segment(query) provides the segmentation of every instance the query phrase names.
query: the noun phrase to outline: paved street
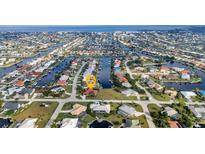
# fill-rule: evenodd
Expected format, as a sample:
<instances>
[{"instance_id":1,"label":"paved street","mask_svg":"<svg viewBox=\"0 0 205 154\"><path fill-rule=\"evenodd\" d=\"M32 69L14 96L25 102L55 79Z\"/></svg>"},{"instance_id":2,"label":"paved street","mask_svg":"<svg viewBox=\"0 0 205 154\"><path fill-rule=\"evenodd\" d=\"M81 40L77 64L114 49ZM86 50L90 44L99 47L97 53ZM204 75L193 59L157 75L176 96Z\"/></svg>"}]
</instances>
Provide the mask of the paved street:
<instances>
[{"instance_id":1,"label":"paved street","mask_svg":"<svg viewBox=\"0 0 205 154\"><path fill-rule=\"evenodd\" d=\"M37 98L33 97L30 99L18 99L18 101L23 101L31 103L34 102L57 102L59 103L56 109L51 118L48 122L46 126L46 128L52 127L51 126L52 122L57 118L58 114L62 111L62 107L63 107L65 103L74 102L91 102L102 101L102 100L86 99L80 99L76 98L77 83L78 79L79 76L82 70L86 63L83 63L83 64L76 74L73 81L72 85L72 89L71 96L67 98L58 98L60 99L52 98L48 99L44 98ZM143 110L147 120L148 124L150 128L155 128L152 118L149 111L147 107L148 104L155 104L159 106L161 106L161 104L170 104L174 102L174 101L171 100L166 102L164 101L159 101L153 98L151 94L150 93L146 91L146 89L137 83L136 83L140 88L144 89L147 95L148 97L149 95L150 100L143 101L139 100L103 100L105 102L110 103L136 103L142 106ZM125 64L127 72L129 73L131 78L134 79L130 70L126 63L129 61L126 61ZM205 103L197 102L191 102L186 104L190 105L197 104L203 105L201 104L204 104L205 106ZM16 101L16 99L4 99L4 101Z\"/></svg>"},{"instance_id":2,"label":"paved street","mask_svg":"<svg viewBox=\"0 0 205 154\"><path fill-rule=\"evenodd\" d=\"M71 99L75 99L76 97L77 84L78 78L82 70L86 63L85 61L75 76L73 82L72 87L72 91L70 99L71 97Z\"/></svg>"}]
</instances>

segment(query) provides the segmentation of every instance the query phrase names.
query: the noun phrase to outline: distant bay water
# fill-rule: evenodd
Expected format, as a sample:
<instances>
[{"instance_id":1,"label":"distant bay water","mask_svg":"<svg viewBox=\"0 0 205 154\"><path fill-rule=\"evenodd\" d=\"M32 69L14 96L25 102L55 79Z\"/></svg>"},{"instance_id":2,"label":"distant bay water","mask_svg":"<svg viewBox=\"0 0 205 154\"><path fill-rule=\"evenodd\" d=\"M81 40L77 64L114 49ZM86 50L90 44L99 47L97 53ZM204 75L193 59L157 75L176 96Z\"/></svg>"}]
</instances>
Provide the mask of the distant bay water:
<instances>
[{"instance_id":1,"label":"distant bay water","mask_svg":"<svg viewBox=\"0 0 205 154\"><path fill-rule=\"evenodd\" d=\"M28 25L0 25L0 31L3 32L46 32L56 32L60 31L79 32L105 32L124 31L154 31L173 30L179 29L183 30L186 30L194 26L189 25L165 25L81 25L66 26L60 25Z\"/></svg>"}]
</instances>

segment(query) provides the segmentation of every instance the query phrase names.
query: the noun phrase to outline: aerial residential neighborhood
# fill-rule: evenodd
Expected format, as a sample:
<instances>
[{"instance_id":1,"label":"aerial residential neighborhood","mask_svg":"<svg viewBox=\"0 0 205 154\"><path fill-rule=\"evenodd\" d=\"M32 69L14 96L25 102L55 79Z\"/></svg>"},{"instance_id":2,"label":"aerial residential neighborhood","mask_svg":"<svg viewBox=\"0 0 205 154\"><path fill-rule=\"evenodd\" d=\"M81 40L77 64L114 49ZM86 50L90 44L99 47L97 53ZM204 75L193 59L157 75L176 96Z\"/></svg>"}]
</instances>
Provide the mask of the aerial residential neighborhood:
<instances>
[{"instance_id":1,"label":"aerial residential neighborhood","mask_svg":"<svg viewBox=\"0 0 205 154\"><path fill-rule=\"evenodd\" d=\"M77 31L72 32L66 31L26 32L0 31L0 127L3 128L201 128L205 127L205 33L197 31L196 27L186 28L170 30L128 31L104 31L100 32L90 31L83 32Z\"/></svg>"}]
</instances>

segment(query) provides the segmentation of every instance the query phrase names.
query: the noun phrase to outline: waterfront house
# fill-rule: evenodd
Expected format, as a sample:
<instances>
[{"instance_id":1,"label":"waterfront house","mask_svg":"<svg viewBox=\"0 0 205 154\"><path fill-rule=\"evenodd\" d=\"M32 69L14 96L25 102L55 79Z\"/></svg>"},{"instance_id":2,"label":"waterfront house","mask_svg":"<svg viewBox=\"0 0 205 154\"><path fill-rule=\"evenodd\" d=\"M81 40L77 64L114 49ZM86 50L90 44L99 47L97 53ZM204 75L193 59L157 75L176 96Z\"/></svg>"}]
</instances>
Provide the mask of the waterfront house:
<instances>
[{"instance_id":1,"label":"waterfront house","mask_svg":"<svg viewBox=\"0 0 205 154\"><path fill-rule=\"evenodd\" d=\"M67 82L64 80L58 80L57 83L57 85L65 87L63 86L66 86Z\"/></svg>"},{"instance_id":2,"label":"waterfront house","mask_svg":"<svg viewBox=\"0 0 205 154\"><path fill-rule=\"evenodd\" d=\"M191 111L197 118L201 118L202 116L195 108L194 106L188 106L188 107Z\"/></svg>"},{"instance_id":3,"label":"waterfront house","mask_svg":"<svg viewBox=\"0 0 205 154\"><path fill-rule=\"evenodd\" d=\"M161 66L159 70L161 74L162 73L168 74L170 70L168 67L162 66Z\"/></svg>"},{"instance_id":4,"label":"waterfront house","mask_svg":"<svg viewBox=\"0 0 205 154\"><path fill-rule=\"evenodd\" d=\"M176 96L178 92L175 90L167 89L163 92L166 94L170 96L170 98L174 99Z\"/></svg>"},{"instance_id":5,"label":"waterfront house","mask_svg":"<svg viewBox=\"0 0 205 154\"><path fill-rule=\"evenodd\" d=\"M181 93L188 102L192 102L192 98L197 96L198 95L194 92L190 91L181 91Z\"/></svg>"},{"instance_id":6,"label":"waterfront house","mask_svg":"<svg viewBox=\"0 0 205 154\"><path fill-rule=\"evenodd\" d=\"M57 93L65 91L66 90L62 87L55 87L51 89L52 92Z\"/></svg>"},{"instance_id":7,"label":"waterfront house","mask_svg":"<svg viewBox=\"0 0 205 154\"><path fill-rule=\"evenodd\" d=\"M128 82L128 81L122 74L118 72L118 73L115 74L120 82Z\"/></svg>"},{"instance_id":8,"label":"waterfront house","mask_svg":"<svg viewBox=\"0 0 205 154\"><path fill-rule=\"evenodd\" d=\"M147 79L147 84L149 87L150 88L155 89L159 92L162 92L164 88L162 88L164 87L156 83L152 80L151 79Z\"/></svg>"},{"instance_id":9,"label":"waterfront house","mask_svg":"<svg viewBox=\"0 0 205 154\"><path fill-rule=\"evenodd\" d=\"M171 80L176 80L180 77L179 76L178 74L168 74L167 76L166 74L166 79Z\"/></svg>"},{"instance_id":10,"label":"waterfront house","mask_svg":"<svg viewBox=\"0 0 205 154\"><path fill-rule=\"evenodd\" d=\"M25 86L24 85L24 81L23 80L20 80L16 81L16 86L21 87Z\"/></svg>"},{"instance_id":11,"label":"waterfront house","mask_svg":"<svg viewBox=\"0 0 205 154\"><path fill-rule=\"evenodd\" d=\"M196 107L192 106L188 106L188 107L194 115L198 118L200 118L205 119L205 107L203 106Z\"/></svg>"},{"instance_id":12,"label":"waterfront house","mask_svg":"<svg viewBox=\"0 0 205 154\"><path fill-rule=\"evenodd\" d=\"M131 88L133 86L128 82L123 82L122 85L123 86L127 88Z\"/></svg>"},{"instance_id":13,"label":"waterfront house","mask_svg":"<svg viewBox=\"0 0 205 154\"><path fill-rule=\"evenodd\" d=\"M189 74L183 74L182 73L181 78L185 80L190 80L190 78L191 78Z\"/></svg>"}]
</instances>

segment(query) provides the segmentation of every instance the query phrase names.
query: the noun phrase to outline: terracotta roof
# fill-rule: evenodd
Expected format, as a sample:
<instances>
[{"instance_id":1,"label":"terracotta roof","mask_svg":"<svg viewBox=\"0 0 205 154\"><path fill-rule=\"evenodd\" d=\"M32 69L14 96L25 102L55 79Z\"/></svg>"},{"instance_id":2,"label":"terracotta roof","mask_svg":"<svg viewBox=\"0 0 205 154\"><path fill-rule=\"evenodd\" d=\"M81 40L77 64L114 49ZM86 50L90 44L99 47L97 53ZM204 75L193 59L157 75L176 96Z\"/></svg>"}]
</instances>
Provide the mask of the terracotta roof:
<instances>
[{"instance_id":1,"label":"terracotta roof","mask_svg":"<svg viewBox=\"0 0 205 154\"><path fill-rule=\"evenodd\" d=\"M66 80L59 80L57 83L58 85L65 86L66 84Z\"/></svg>"},{"instance_id":2,"label":"terracotta roof","mask_svg":"<svg viewBox=\"0 0 205 154\"><path fill-rule=\"evenodd\" d=\"M181 128L180 124L176 121L170 121L168 122L170 127L171 128Z\"/></svg>"},{"instance_id":3,"label":"terracotta roof","mask_svg":"<svg viewBox=\"0 0 205 154\"><path fill-rule=\"evenodd\" d=\"M16 86L20 87L24 86L24 81L20 80L19 79L16 83Z\"/></svg>"},{"instance_id":4,"label":"terracotta roof","mask_svg":"<svg viewBox=\"0 0 205 154\"><path fill-rule=\"evenodd\" d=\"M185 70L181 71L181 74L188 74L190 72L188 70Z\"/></svg>"}]
</instances>

